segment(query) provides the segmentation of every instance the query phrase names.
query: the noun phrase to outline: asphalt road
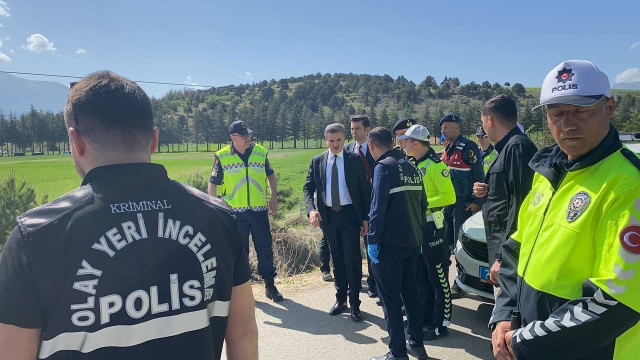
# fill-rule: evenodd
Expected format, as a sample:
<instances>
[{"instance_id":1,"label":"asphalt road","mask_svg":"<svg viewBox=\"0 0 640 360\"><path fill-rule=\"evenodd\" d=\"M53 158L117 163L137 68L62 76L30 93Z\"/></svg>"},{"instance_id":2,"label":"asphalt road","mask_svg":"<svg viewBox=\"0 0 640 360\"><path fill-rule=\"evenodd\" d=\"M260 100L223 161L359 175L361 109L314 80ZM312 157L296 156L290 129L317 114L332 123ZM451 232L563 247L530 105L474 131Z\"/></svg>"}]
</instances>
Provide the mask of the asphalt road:
<instances>
[{"instance_id":1,"label":"asphalt road","mask_svg":"<svg viewBox=\"0 0 640 360\"><path fill-rule=\"evenodd\" d=\"M259 353L261 359L369 359L387 352L389 340L381 306L376 305L376 299L370 299L363 290L361 296L364 321L356 324L350 320L348 312L335 316L329 316L327 312L335 300L333 283L319 281L320 272L306 275L306 280L300 281L303 285L287 283L278 285L286 300L276 304L264 298L262 287L254 286L256 301L256 315L259 331ZM493 304L473 296L467 296L453 301L453 318L449 336L433 341L425 341L428 354L433 359L493 359L490 347L490 333L486 326ZM362 289L367 289L364 280Z\"/></svg>"}]
</instances>

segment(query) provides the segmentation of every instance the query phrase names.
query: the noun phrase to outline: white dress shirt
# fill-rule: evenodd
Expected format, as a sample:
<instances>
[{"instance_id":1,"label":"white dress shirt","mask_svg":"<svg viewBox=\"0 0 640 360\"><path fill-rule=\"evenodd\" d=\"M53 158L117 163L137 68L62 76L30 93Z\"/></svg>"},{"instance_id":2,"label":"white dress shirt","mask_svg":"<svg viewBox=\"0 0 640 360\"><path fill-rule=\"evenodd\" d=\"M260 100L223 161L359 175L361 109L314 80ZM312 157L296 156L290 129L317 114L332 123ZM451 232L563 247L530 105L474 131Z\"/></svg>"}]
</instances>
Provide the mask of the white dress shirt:
<instances>
[{"instance_id":1,"label":"white dress shirt","mask_svg":"<svg viewBox=\"0 0 640 360\"><path fill-rule=\"evenodd\" d=\"M337 163L339 187L340 201L340 205L345 205L352 204L352 202L348 189L346 185L344 167L344 150L340 151L340 153L334 156L335 155L328 149L328 156L325 177L326 175L325 201L325 205L331 207L332 203L331 190L332 167L337 156Z\"/></svg>"}]
</instances>

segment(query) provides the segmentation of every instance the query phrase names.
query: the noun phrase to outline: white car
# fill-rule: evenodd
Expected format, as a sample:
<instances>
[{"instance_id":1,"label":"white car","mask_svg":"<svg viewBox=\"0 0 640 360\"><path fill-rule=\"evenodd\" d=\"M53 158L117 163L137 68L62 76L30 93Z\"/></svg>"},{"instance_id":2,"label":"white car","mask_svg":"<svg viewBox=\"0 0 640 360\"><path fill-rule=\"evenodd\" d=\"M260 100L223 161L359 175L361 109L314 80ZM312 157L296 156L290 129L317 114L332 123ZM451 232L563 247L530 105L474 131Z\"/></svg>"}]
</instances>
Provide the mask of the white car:
<instances>
[{"instance_id":1,"label":"white car","mask_svg":"<svg viewBox=\"0 0 640 360\"><path fill-rule=\"evenodd\" d=\"M494 300L493 290L493 286L489 281L489 276L488 253L482 213L483 212L479 211L464 222L461 226L454 253L457 263L457 275L455 280L457 284L463 291L481 296L491 300Z\"/></svg>"},{"instance_id":2,"label":"white car","mask_svg":"<svg viewBox=\"0 0 640 360\"><path fill-rule=\"evenodd\" d=\"M454 253L457 261L457 270L458 274L455 280L459 287L465 292L475 294L488 299L494 300L493 286L489 281L488 253L482 213L480 210L463 223L460 229L458 239ZM624 145L634 152L640 155L640 143L636 142L624 142Z\"/></svg>"}]
</instances>

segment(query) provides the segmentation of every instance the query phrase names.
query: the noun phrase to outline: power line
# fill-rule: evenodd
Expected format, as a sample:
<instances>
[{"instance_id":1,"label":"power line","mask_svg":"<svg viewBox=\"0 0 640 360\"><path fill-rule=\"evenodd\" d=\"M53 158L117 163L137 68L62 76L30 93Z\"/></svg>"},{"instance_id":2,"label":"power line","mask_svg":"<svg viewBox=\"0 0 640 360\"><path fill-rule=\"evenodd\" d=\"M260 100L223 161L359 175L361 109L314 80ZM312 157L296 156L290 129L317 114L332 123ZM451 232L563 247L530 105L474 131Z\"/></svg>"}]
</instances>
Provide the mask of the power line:
<instances>
[{"instance_id":1,"label":"power line","mask_svg":"<svg viewBox=\"0 0 640 360\"><path fill-rule=\"evenodd\" d=\"M27 75L40 76L53 77L64 78L81 79L84 78L80 76L64 75L51 74L37 73L22 72L8 71L4 71L0 70L0 73L12 74ZM203 85L193 85L181 83L160 82L156 81L133 80L134 82L139 83L151 84L168 85L186 86L195 87L209 88L213 88L215 86Z\"/></svg>"}]
</instances>

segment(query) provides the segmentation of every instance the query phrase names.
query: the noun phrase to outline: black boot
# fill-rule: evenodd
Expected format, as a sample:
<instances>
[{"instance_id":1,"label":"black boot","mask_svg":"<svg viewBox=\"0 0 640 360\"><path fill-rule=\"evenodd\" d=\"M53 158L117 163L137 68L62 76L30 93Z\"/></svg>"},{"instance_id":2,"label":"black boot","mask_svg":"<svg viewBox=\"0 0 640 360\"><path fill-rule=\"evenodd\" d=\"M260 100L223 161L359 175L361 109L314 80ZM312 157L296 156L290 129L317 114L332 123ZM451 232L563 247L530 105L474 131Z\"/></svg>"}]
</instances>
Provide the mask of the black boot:
<instances>
[{"instance_id":1,"label":"black boot","mask_svg":"<svg viewBox=\"0 0 640 360\"><path fill-rule=\"evenodd\" d=\"M279 292L274 283L274 279L272 278L268 278L270 279L264 279L265 285L265 291L266 297L274 301L274 302L278 302L283 300L283 295Z\"/></svg>"}]
</instances>

